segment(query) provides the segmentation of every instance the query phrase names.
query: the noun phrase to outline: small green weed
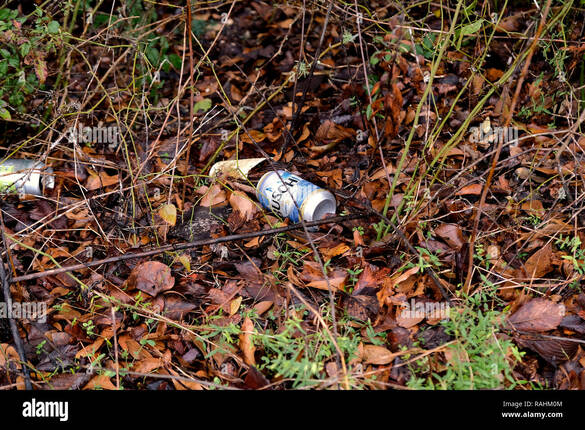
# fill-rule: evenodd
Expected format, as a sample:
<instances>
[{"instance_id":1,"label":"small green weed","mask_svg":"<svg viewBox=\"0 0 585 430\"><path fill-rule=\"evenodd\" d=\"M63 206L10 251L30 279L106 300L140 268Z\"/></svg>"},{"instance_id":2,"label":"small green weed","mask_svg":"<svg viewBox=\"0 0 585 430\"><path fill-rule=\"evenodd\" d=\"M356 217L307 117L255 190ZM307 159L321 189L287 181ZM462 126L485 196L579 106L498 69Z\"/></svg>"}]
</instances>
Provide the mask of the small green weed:
<instances>
[{"instance_id":1,"label":"small green weed","mask_svg":"<svg viewBox=\"0 0 585 430\"><path fill-rule=\"evenodd\" d=\"M44 88L44 84L48 76L48 71L45 57L50 53L55 51L55 47L62 43L59 37L60 29L60 24L43 15L42 10L37 8L31 16L19 16L18 10L2 8L0 14L0 119L10 120L12 116L10 110L17 112L26 112L26 100L37 90Z\"/></svg>"}]
</instances>

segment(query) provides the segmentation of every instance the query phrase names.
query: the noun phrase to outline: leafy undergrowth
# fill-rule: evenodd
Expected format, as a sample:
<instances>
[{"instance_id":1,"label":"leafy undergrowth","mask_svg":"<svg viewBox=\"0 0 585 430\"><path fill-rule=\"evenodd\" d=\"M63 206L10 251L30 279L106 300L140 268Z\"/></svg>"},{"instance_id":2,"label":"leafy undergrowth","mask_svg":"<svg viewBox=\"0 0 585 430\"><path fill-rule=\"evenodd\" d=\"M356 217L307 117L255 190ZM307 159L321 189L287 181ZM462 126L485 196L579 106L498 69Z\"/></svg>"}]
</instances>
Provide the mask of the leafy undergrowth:
<instances>
[{"instance_id":1,"label":"leafy undergrowth","mask_svg":"<svg viewBox=\"0 0 585 430\"><path fill-rule=\"evenodd\" d=\"M32 384L35 389L137 389L160 390L213 389L585 389L585 294L582 290L585 262L582 112L585 106L583 9L570 1L548 2L385 2L193 2L193 8L132 0L119 7L96 1L46 2L41 10L9 3L0 13L0 113L4 133L0 150L5 158L39 158L55 171L55 187L42 197L7 195L2 198L3 260L13 277L45 272L35 278L12 282L11 293L14 302L44 302L48 307L47 317L18 319ZM141 252L185 241L248 233L290 224L258 206L252 181L209 176L209 167L219 160L265 157L280 166L336 194L337 215L363 213L363 217L321 226L315 231L295 230L143 256ZM3 387L24 388L22 365L5 318L0 321L0 383ZM56 274L48 270L112 257L107 263ZM489 180L492 157L500 155Z\"/></svg>"}]
</instances>

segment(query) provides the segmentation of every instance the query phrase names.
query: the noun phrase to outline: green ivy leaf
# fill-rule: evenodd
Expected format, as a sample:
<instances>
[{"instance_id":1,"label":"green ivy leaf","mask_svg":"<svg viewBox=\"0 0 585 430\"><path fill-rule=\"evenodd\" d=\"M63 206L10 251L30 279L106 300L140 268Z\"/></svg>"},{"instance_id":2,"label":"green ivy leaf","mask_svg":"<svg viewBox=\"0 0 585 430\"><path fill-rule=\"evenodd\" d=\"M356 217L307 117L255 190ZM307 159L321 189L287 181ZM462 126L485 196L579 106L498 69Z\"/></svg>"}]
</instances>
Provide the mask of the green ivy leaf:
<instances>
[{"instance_id":1,"label":"green ivy leaf","mask_svg":"<svg viewBox=\"0 0 585 430\"><path fill-rule=\"evenodd\" d=\"M200 109L204 112L206 112L211 108L212 104L212 103L211 99L204 98L196 103L195 102L194 108L194 112L197 113Z\"/></svg>"},{"instance_id":2,"label":"green ivy leaf","mask_svg":"<svg viewBox=\"0 0 585 430\"><path fill-rule=\"evenodd\" d=\"M168 59L169 61L176 70L180 70L182 62L182 60L180 56L176 54L172 53L168 55Z\"/></svg>"},{"instance_id":3,"label":"green ivy leaf","mask_svg":"<svg viewBox=\"0 0 585 430\"><path fill-rule=\"evenodd\" d=\"M31 48L31 44L28 42L26 42L22 44L20 48L20 52L21 56L25 57L29 53Z\"/></svg>"},{"instance_id":4,"label":"green ivy leaf","mask_svg":"<svg viewBox=\"0 0 585 430\"><path fill-rule=\"evenodd\" d=\"M47 29L50 34L56 34L59 32L60 26L58 22L56 21L52 21L47 25Z\"/></svg>"},{"instance_id":5,"label":"green ivy leaf","mask_svg":"<svg viewBox=\"0 0 585 430\"><path fill-rule=\"evenodd\" d=\"M3 9L0 9L0 20L5 20L10 19L11 11L11 10L5 8L1 8Z\"/></svg>"},{"instance_id":6,"label":"green ivy leaf","mask_svg":"<svg viewBox=\"0 0 585 430\"><path fill-rule=\"evenodd\" d=\"M469 24L465 26L461 29L461 35L463 36L467 36L476 33L481 28L483 21L482 19L479 20L473 23Z\"/></svg>"},{"instance_id":7,"label":"green ivy leaf","mask_svg":"<svg viewBox=\"0 0 585 430\"><path fill-rule=\"evenodd\" d=\"M367 120L370 120L373 112L371 104L367 106L366 110L366 114Z\"/></svg>"},{"instance_id":8,"label":"green ivy leaf","mask_svg":"<svg viewBox=\"0 0 585 430\"><path fill-rule=\"evenodd\" d=\"M4 107L0 107L0 119L5 120L11 120L11 115L9 111Z\"/></svg>"},{"instance_id":9,"label":"green ivy leaf","mask_svg":"<svg viewBox=\"0 0 585 430\"><path fill-rule=\"evenodd\" d=\"M145 51L147 57L150 62L154 67L158 67L160 60L160 58L159 51L151 46L148 46Z\"/></svg>"}]
</instances>

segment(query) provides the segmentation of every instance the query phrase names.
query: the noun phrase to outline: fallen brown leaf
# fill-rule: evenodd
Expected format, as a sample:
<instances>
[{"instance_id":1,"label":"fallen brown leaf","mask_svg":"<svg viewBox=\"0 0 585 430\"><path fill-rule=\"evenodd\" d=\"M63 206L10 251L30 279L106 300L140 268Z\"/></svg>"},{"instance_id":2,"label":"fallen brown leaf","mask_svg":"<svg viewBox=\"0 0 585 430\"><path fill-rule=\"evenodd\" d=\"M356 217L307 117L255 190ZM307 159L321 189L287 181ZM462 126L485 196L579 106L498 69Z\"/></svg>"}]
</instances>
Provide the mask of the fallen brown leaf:
<instances>
[{"instance_id":1,"label":"fallen brown leaf","mask_svg":"<svg viewBox=\"0 0 585 430\"><path fill-rule=\"evenodd\" d=\"M405 311L405 309L400 306L396 312L396 323L400 326L404 328L409 328L414 326L424 320L426 314L417 312L413 308L412 312Z\"/></svg>"},{"instance_id":2,"label":"fallen brown leaf","mask_svg":"<svg viewBox=\"0 0 585 430\"><path fill-rule=\"evenodd\" d=\"M533 254L525 263L525 267L527 274L530 279L535 279L540 278L547 274L553 269L552 262L552 245L548 243Z\"/></svg>"},{"instance_id":3,"label":"fallen brown leaf","mask_svg":"<svg viewBox=\"0 0 585 430\"><path fill-rule=\"evenodd\" d=\"M542 217L545 215L545 211L542 202L538 200L530 200L525 202L521 205L521 209L526 212L532 215L539 216L537 217Z\"/></svg>"},{"instance_id":4,"label":"fallen brown leaf","mask_svg":"<svg viewBox=\"0 0 585 430\"><path fill-rule=\"evenodd\" d=\"M112 383L109 377L105 373L100 375L96 376L89 381L83 388L83 390L95 390L99 389L106 390L117 390L116 386Z\"/></svg>"},{"instance_id":5,"label":"fallen brown leaf","mask_svg":"<svg viewBox=\"0 0 585 430\"><path fill-rule=\"evenodd\" d=\"M330 120L326 120L321 124L316 133L315 137L317 141L325 143L330 142L337 142L343 140L343 139L352 137L355 133L354 130L347 128L337 124Z\"/></svg>"},{"instance_id":6,"label":"fallen brown leaf","mask_svg":"<svg viewBox=\"0 0 585 430\"><path fill-rule=\"evenodd\" d=\"M186 390L197 390L195 391L203 390L203 386L195 381L190 381L183 379L180 380L176 379L172 379L173 384L177 390L183 391ZM181 376L178 372L173 371L172 369L168 369L170 374L178 377Z\"/></svg>"},{"instance_id":7,"label":"fallen brown leaf","mask_svg":"<svg viewBox=\"0 0 585 430\"><path fill-rule=\"evenodd\" d=\"M229 199L229 202L233 209L237 211L241 214L243 219L247 222L253 219L258 210L256 205L251 198L244 194L236 191L232 193Z\"/></svg>"},{"instance_id":8,"label":"fallen brown leaf","mask_svg":"<svg viewBox=\"0 0 585 430\"><path fill-rule=\"evenodd\" d=\"M125 351L131 355L131 357L137 360L140 360L152 356L144 348L140 343L130 337L130 336L126 334L118 337L118 343L123 351Z\"/></svg>"},{"instance_id":9,"label":"fallen brown leaf","mask_svg":"<svg viewBox=\"0 0 585 430\"><path fill-rule=\"evenodd\" d=\"M257 130L247 130L247 132L243 132L240 134L240 138L242 142L247 143L259 143L264 140L266 136L264 133Z\"/></svg>"},{"instance_id":10,"label":"fallen brown leaf","mask_svg":"<svg viewBox=\"0 0 585 430\"><path fill-rule=\"evenodd\" d=\"M176 224L176 220L177 214L176 207L172 204L165 204L160 207L158 212L160 217L168 224L173 226Z\"/></svg>"},{"instance_id":11,"label":"fallen brown leaf","mask_svg":"<svg viewBox=\"0 0 585 430\"><path fill-rule=\"evenodd\" d=\"M248 317L246 317L243 322L241 328L242 332L239 337L239 342L240 348L244 355L244 362L249 365L255 366L256 364L254 355L255 351L255 347L252 339L252 335L254 332L254 326L252 320Z\"/></svg>"},{"instance_id":12,"label":"fallen brown leaf","mask_svg":"<svg viewBox=\"0 0 585 430\"><path fill-rule=\"evenodd\" d=\"M165 295L164 299L164 311L166 316L171 319L180 320L184 318L185 314L197 308L195 304L179 296L172 294L174 295Z\"/></svg>"},{"instance_id":13,"label":"fallen brown leaf","mask_svg":"<svg viewBox=\"0 0 585 430\"><path fill-rule=\"evenodd\" d=\"M106 172L103 171L98 174L100 175L93 174L88 177L86 184L86 188L90 191L116 184L119 182L119 178L117 174L109 176Z\"/></svg>"},{"instance_id":14,"label":"fallen brown leaf","mask_svg":"<svg viewBox=\"0 0 585 430\"><path fill-rule=\"evenodd\" d=\"M535 298L523 305L512 315L507 319L515 330L537 332L552 330L557 328L565 314L565 306L562 304L558 304L543 298Z\"/></svg>"},{"instance_id":15,"label":"fallen brown leaf","mask_svg":"<svg viewBox=\"0 0 585 430\"><path fill-rule=\"evenodd\" d=\"M200 206L205 207L209 207L218 205L222 203L226 200L226 192L217 184L213 184L210 189L206 186L200 187L196 192L200 194L204 194L200 202Z\"/></svg>"},{"instance_id":16,"label":"fallen brown leaf","mask_svg":"<svg viewBox=\"0 0 585 430\"><path fill-rule=\"evenodd\" d=\"M151 372L161 367L163 363L161 358L149 357L144 359L137 363L137 364L133 369L134 372L142 373L146 374Z\"/></svg>"},{"instance_id":17,"label":"fallen brown leaf","mask_svg":"<svg viewBox=\"0 0 585 430\"><path fill-rule=\"evenodd\" d=\"M389 364L396 356L396 355L384 347L376 345L366 344L368 345L364 345L363 356L363 360L365 364L384 365Z\"/></svg>"},{"instance_id":18,"label":"fallen brown leaf","mask_svg":"<svg viewBox=\"0 0 585 430\"><path fill-rule=\"evenodd\" d=\"M377 296L379 302L380 308L386 303L386 299L394 294L394 290L396 286L408 279L413 275L417 273L420 267L415 266L397 275L395 275L387 279L383 283L383 287L378 291Z\"/></svg>"},{"instance_id":19,"label":"fallen brown leaf","mask_svg":"<svg viewBox=\"0 0 585 430\"><path fill-rule=\"evenodd\" d=\"M483 189L483 185L481 184L473 184L465 186L458 191L457 191L455 195L481 195Z\"/></svg>"},{"instance_id":20,"label":"fallen brown leaf","mask_svg":"<svg viewBox=\"0 0 585 430\"><path fill-rule=\"evenodd\" d=\"M260 316L270 309L272 307L273 303L272 301L261 301L254 306L254 309L257 313Z\"/></svg>"},{"instance_id":21,"label":"fallen brown leaf","mask_svg":"<svg viewBox=\"0 0 585 430\"><path fill-rule=\"evenodd\" d=\"M579 344L571 339L530 339L530 336L518 336L514 338L520 346L531 349L537 353L544 359L556 367L561 363L570 359L574 356L578 349Z\"/></svg>"},{"instance_id":22,"label":"fallen brown leaf","mask_svg":"<svg viewBox=\"0 0 585 430\"><path fill-rule=\"evenodd\" d=\"M303 281L307 283L307 286L328 291L327 279L324 278L321 266L317 262L305 261L304 263L303 270L299 277ZM328 270L327 276L330 285L333 290L338 289L342 289L345 284L348 275L347 271L342 269L333 267Z\"/></svg>"},{"instance_id":23,"label":"fallen brown leaf","mask_svg":"<svg viewBox=\"0 0 585 430\"><path fill-rule=\"evenodd\" d=\"M331 248L320 248L321 252L326 259L330 259L339 255L343 254L348 251L350 247L343 243L341 243L336 246Z\"/></svg>"},{"instance_id":24,"label":"fallen brown leaf","mask_svg":"<svg viewBox=\"0 0 585 430\"><path fill-rule=\"evenodd\" d=\"M154 297L161 292L172 289L174 285L175 280L171 274L171 269L164 264L156 261L151 261L149 262L141 263L133 269L128 280L129 285L138 289Z\"/></svg>"},{"instance_id":25,"label":"fallen brown leaf","mask_svg":"<svg viewBox=\"0 0 585 430\"><path fill-rule=\"evenodd\" d=\"M442 224L434 230L435 234L445 241L448 245L457 250L461 249L465 242L462 231L460 226L456 224Z\"/></svg>"},{"instance_id":26,"label":"fallen brown leaf","mask_svg":"<svg viewBox=\"0 0 585 430\"><path fill-rule=\"evenodd\" d=\"M86 346L76 353L75 358L79 359L80 358L85 357L92 356L99 350L103 343L104 343L105 339L101 337L99 337L96 341L91 344Z\"/></svg>"},{"instance_id":27,"label":"fallen brown leaf","mask_svg":"<svg viewBox=\"0 0 585 430\"><path fill-rule=\"evenodd\" d=\"M16 364L17 368L20 368L20 358L14 347L8 344L0 344L0 367L7 368L7 362L12 362Z\"/></svg>"}]
</instances>

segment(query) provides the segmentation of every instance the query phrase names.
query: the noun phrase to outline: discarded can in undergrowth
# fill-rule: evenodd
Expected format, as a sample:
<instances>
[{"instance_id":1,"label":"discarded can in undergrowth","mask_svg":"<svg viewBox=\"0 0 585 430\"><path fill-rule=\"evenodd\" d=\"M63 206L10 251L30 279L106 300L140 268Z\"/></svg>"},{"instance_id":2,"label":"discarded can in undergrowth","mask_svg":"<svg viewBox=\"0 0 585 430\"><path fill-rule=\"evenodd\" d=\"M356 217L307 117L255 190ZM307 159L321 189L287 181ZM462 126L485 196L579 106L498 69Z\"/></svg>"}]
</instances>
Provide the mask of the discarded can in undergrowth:
<instances>
[{"instance_id":1,"label":"discarded can in undergrowth","mask_svg":"<svg viewBox=\"0 0 585 430\"><path fill-rule=\"evenodd\" d=\"M54 187L54 179L53 170L40 161L23 159L10 159L0 163L0 192L35 195L39 196L43 194L46 189Z\"/></svg>"},{"instance_id":2,"label":"discarded can in undergrowth","mask_svg":"<svg viewBox=\"0 0 585 430\"><path fill-rule=\"evenodd\" d=\"M282 217L286 217L295 222L299 222L301 217L305 221L314 221L322 219L328 214L334 214L336 210L336 200L332 193L298 176L283 170L278 170L278 174L274 171L267 172L260 179L257 186L257 197L262 206Z\"/></svg>"}]
</instances>

